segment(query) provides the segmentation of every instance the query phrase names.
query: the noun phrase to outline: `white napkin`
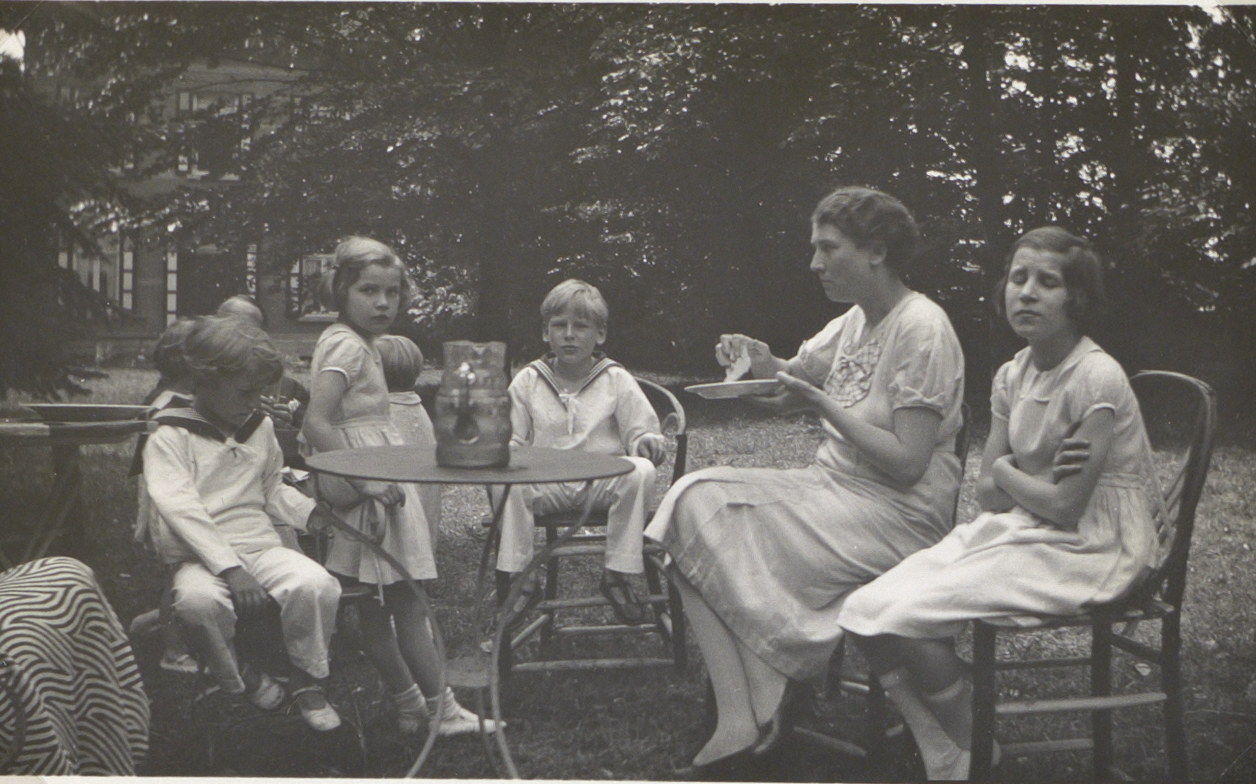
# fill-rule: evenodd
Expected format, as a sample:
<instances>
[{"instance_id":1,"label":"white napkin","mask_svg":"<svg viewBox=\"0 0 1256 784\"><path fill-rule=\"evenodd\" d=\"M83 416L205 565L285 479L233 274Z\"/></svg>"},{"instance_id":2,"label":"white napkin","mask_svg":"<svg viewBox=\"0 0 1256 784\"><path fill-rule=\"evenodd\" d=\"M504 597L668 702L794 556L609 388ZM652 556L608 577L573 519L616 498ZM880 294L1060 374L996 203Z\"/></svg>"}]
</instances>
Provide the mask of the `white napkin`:
<instances>
[{"instance_id":1,"label":"white napkin","mask_svg":"<svg viewBox=\"0 0 1256 784\"><path fill-rule=\"evenodd\" d=\"M749 372L751 368L751 361L748 353L748 349L744 344L739 355L729 367L726 372L725 383L739 380Z\"/></svg>"}]
</instances>

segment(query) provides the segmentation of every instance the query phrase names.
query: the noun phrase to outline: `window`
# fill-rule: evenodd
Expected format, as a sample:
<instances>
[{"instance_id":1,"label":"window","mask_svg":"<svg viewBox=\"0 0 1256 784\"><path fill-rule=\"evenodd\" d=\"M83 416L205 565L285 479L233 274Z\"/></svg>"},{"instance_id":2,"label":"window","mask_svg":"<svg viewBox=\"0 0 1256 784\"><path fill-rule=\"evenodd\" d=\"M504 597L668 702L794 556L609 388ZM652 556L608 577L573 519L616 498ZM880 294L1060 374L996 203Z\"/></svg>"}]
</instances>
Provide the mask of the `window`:
<instances>
[{"instance_id":1,"label":"window","mask_svg":"<svg viewBox=\"0 0 1256 784\"><path fill-rule=\"evenodd\" d=\"M289 315L293 318L312 321L327 321L334 320L337 314L330 302L325 305L319 301L319 290L324 279L329 280L334 268L334 254L314 254L305 257L292 265L289 278Z\"/></svg>"}]
</instances>

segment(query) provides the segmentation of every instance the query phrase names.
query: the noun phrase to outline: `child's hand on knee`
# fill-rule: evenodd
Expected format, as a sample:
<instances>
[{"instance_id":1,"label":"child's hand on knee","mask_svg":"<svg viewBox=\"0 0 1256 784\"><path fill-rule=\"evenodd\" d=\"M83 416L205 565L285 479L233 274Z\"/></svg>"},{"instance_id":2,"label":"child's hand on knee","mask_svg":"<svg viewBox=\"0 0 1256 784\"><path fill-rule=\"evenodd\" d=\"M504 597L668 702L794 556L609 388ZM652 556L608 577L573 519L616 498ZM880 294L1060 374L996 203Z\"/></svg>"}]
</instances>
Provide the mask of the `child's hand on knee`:
<instances>
[{"instance_id":1,"label":"child's hand on knee","mask_svg":"<svg viewBox=\"0 0 1256 784\"><path fill-rule=\"evenodd\" d=\"M227 569L219 575L227 583L237 615L243 617L249 616L259 612L264 608L270 597L267 592L254 577L241 566L235 566Z\"/></svg>"},{"instance_id":2,"label":"child's hand on knee","mask_svg":"<svg viewBox=\"0 0 1256 784\"><path fill-rule=\"evenodd\" d=\"M662 435L650 433L645 435L640 438L635 448L636 456L646 457L652 461L656 466L662 464L666 457L665 446L665 440Z\"/></svg>"}]
</instances>

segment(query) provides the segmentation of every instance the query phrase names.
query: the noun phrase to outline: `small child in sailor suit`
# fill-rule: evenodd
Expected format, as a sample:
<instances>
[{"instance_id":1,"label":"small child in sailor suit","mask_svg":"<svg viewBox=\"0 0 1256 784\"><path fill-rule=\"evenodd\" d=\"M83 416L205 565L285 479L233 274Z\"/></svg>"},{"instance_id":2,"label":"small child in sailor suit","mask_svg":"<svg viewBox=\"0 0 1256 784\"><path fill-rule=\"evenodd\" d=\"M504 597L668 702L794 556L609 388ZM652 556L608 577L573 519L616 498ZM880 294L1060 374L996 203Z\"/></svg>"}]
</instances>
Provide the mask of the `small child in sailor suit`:
<instances>
[{"instance_id":1,"label":"small child in sailor suit","mask_svg":"<svg viewBox=\"0 0 1256 784\"><path fill-rule=\"evenodd\" d=\"M500 523L501 537L498 558L498 596L504 596L511 574L524 570L534 554L534 516L584 508L589 491L594 495L594 509L608 512L605 568L600 587L621 623L641 623L647 613L633 592L628 576L644 572L642 549L644 521L655 478L655 468L664 458L664 441L656 413L632 375L618 363L594 351L605 341L608 306L596 287L575 279L558 284L544 299L541 309L544 337L551 351L522 369L510 383L512 444L575 450L624 457L635 465L631 473L593 482L591 488L584 482L515 486L506 501Z\"/></svg>"},{"instance_id":2,"label":"small child in sailor suit","mask_svg":"<svg viewBox=\"0 0 1256 784\"><path fill-rule=\"evenodd\" d=\"M263 332L234 318L204 317L196 319L183 344L183 354L193 380L193 404L187 408L167 407L153 417L158 426L148 437L143 450L143 474L155 514L150 533L156 551L172 571L173 610L191 649L227 693L242 694L258 707L271 711L284 702L284 689L266 673L238 662L234 641L237 619L261 616L273 600L277 605L291 671L289 683L306 723L322 732L339 726L340 718L317 684L329 674L328 646L334 629L341 590L338 582L318 563L283 545L274 525L278 522L317 532L330 524L311 499L281 481L282 453L271 420L257 410L262 391L282 374L282 362Z\"/></svg>"}]
</instances>

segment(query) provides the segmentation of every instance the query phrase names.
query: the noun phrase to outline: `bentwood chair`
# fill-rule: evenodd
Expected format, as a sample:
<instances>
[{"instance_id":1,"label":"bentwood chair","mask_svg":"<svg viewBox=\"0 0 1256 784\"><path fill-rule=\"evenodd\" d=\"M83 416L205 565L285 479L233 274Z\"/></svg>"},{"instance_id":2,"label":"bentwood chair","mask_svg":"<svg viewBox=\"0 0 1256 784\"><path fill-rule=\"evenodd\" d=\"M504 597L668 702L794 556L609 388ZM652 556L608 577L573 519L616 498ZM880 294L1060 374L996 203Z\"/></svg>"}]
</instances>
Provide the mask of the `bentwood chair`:
<instances>
[{"instance_id":1,"label":"bentwood chair","mask_svg":"<svg viewBox=\"0 0 1256 784\"><path fill-rule=\"evenodd\" d=\"M1148 370L1131 377L1151 440L1165 498L1165 510L1155 518L1160 547L1154 571L1129 595L1074 617L1049 617L1017 620L1037 624L1029 629L1006 622L975 622L973 648L974 715L971 780L989 779L996 719L1047 713L1088 712L1091 716L1091 737L1003 744L1004 758L1044 752L1092 750L1094 778L1129 779L1113 766L1113 711L1160 703L1163 707L1169 781L1189 780L1180 666L1181 619L1188 555L1196 510L1208 470L1216 421L1215 394L1207 384L1183 374ZM1013 701L998 701L997 673L1013 670L1089 666L1090 695ZM1023 661L1015 652L1025 650L1023 636L1074 628L1090 628L1090 655ZM1138 662L1149 662L1159 668L1158 688L1138 690L1138 677L1126 675L1119 665L1114 671L1113 648ZM1135 635L1140 622L1159 622L1159 646L1152 635ZM1011 640L1000 648L1010 655L1002 659L995 655L999 635Z\"/></svg>"},{"instance_id":2,"label":"bentwood chair","mask_svg":"<svg viewBox=\"0 0 1256 784\"><path fill-rule=\"evenodd\" d=\"M678 592L668 579L663 567L664 550L649 539L644 542L645 570L648 594L641 600L652 608L654 617L640 624L593 623L587 612L592 608L609 606L610 602L597 593L559 596L562 565L597 560L599 569L606 548L606 512L593 512L584 528L603 528L602 532L580 532L552 551L544 566L544 598L512 625L509 654L504 650L499 662L504 675L512 670L529 671L616 669L672 665L680 671L687 663L685 620ZM575 659L554 659L561 639L608 635L657 635L665 645L666 657L629 655ZM677 398L663 386L642 378L635 379L657 413L664 433L672 435L671 483L685 474L688 437L685 412ZM535 517L535 527L545 529L547 546L553 544L563 530L578 522L582 513L575 511Z\"/></svg>"}]
</instances>

